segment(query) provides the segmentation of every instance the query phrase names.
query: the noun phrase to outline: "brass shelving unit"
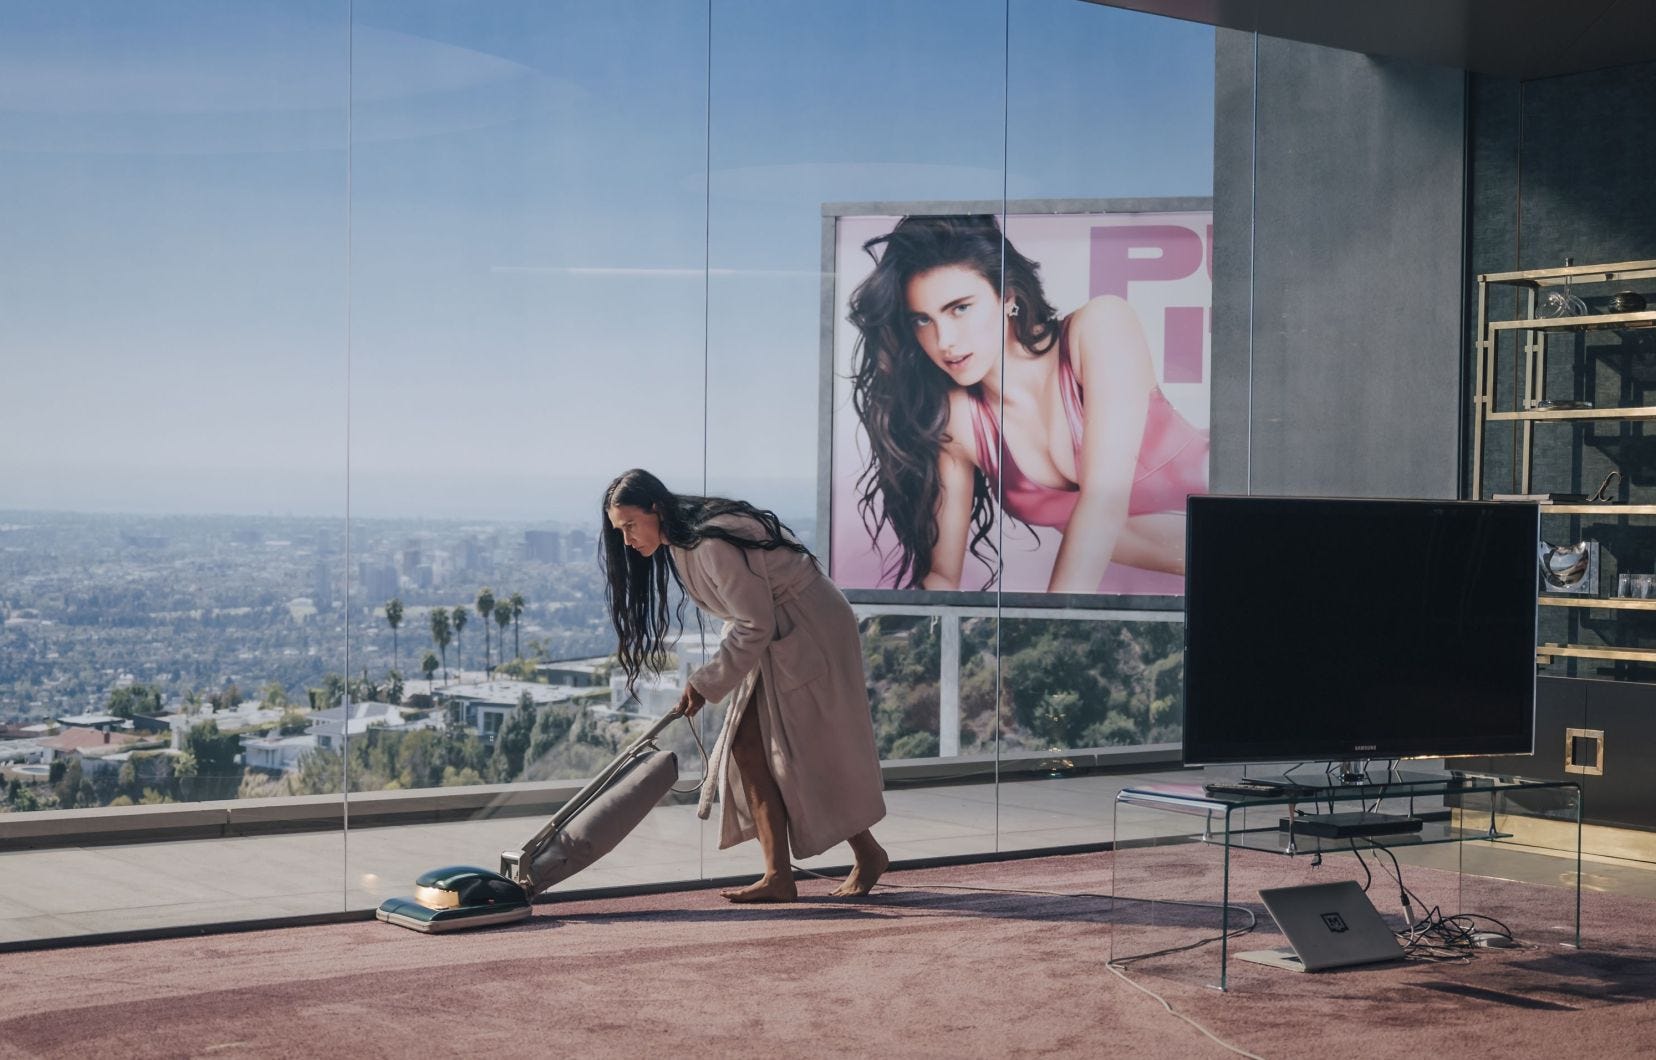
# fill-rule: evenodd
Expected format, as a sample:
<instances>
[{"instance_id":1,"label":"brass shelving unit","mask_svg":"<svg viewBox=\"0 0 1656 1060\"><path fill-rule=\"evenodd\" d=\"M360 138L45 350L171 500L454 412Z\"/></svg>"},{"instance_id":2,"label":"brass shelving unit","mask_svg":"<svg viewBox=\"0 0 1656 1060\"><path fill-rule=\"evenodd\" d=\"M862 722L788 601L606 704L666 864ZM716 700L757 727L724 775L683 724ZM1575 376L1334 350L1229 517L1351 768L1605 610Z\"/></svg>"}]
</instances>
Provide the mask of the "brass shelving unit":
<instances>
[{"instance_id":1,"label":"brass shelving unit","mask_svg":"<svg viewBox=\"0 0 1656 1060\"><path fill-rule=\"evenodd\" d=\"M1656 650L1638 649L1606 648L1589 646L1544 644L1537 648L1537 659L1541 664L1549 663L1553 657L1563 657L1651 663L1656 661Z\"/></svg>"},{"instance_id":2,"label":"brass shelving unit","mask_svg":"<svg viewBox=\"0 0 1656 1060\"><path fill-rule=\"evenodd\" d=\"M1547 335L1612 330L1626 333L1656 328L1656 269L1656 260L1637 261L1484 274L1477 281L1478 330L1475 349L1471 496L1484 498L1484 447L1488 424L1509 423L1517 427L1517 492L1531 494L1534 451L1538 426L1554 423L1615 423L1656 421L1656 405L1612 407L1554 407L1547 399ZM1544 296L1551 291L1593 287L1595 294L1611 283L1641 292L1652 307L1638 311L1539 316ZM1656 518L1656 504L1567 503L1539 505L1544 518L1566 517L1598 523L1624 519ZM1568 643L1538 645L1537 662L1546 665L1559 657L1656 664L1656 650ZM1656 611L1656 600L1600 596L1542 595L1538 601L1542 606L1571 609L1580 614L1599 609L1632 615ZM1515 340L1522 365L1513 408L1496 408L1497 372L1502 338L1510 348ZM1490 319L1492 293L1502 288L1523 292L1522 311L1516 319ZM1580 482L1567 484L1571 489L1593 488Z\"/></svg>"},{"instance_id":3,"label":"brass shelving unit","mask_svg":"<svg viewBox=\"0 0 1656 1060\"><path fill-rule=\"evenodd\" d=\"M1538 602L1544 606L1577 607L1581 608L1650 611L1656 611L1656 599L1585 596L1566 597L1543 595Z\"/></svg>"}]
</instances>

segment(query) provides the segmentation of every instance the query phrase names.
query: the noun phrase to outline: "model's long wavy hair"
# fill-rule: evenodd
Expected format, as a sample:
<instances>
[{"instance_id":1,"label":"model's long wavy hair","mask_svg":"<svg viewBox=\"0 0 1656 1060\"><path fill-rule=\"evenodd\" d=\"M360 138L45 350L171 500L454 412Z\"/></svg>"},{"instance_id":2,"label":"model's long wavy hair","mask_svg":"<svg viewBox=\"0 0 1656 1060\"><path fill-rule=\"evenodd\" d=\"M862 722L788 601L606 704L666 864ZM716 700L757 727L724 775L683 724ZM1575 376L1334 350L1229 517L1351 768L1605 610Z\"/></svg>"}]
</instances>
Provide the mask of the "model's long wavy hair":
<instances>
[{"instance_id":1,"label":"model's long wavy hair","mask_svg":"<svg viewBox=\"0 0 1656 1060\"><path fill-rule=\"evenodd\" d=\"M668 662L668 635L675 622L682 627L683 585L668 548L663 546L647 557L625 546L623 534L609 523L608 511L616 505L636 507L659 515L664 543L690 549L710 538L725 541L747 551L784 549L812 556L773 512L736 499L674 494L654 475L642 469L631 469L613 480L604 492L601 513L600 557L606 573L606 597L618 641L617 658L626 676L629 694L642 670L662 671ZM711 522L715 517L733 514L744 516L756 523L757 536L747 536ZM670 583L680 590L676 617L670 605Z\"/></svg>"},{"instance_id":2,"label":"model's long wavy hair","mask_svg":"<svg viewBox=\"0 0 1656 1060\"><path fill-rule=\"evenodd\" d=\"M885 559L883 574L897 588L918 588L932 569L931 555L937 542L936 509L940 494L939 453L946 442L951 382L929 359L917 339L906 294L912 278L947 265L968 268L982 276L1003 300L1010 296L1017 310L1011 321L1016 340L1032 354L1043 355L1055 345L1061 325L1043 293L1038 265L1005 240L994 215L905 216L890 233L867 241L863 247L875 261L874 271L851 294L849 320L859 331L852 373L852 402L870 443L870 460L857 479L859 514L872 539L889 525L896 540L896 555ZM985 474L974 469L969 551L996 572L999 553L989 536L995 506ZM992 587L999 574L992 573L984 588Z\"/></svg>"}]
</instances>

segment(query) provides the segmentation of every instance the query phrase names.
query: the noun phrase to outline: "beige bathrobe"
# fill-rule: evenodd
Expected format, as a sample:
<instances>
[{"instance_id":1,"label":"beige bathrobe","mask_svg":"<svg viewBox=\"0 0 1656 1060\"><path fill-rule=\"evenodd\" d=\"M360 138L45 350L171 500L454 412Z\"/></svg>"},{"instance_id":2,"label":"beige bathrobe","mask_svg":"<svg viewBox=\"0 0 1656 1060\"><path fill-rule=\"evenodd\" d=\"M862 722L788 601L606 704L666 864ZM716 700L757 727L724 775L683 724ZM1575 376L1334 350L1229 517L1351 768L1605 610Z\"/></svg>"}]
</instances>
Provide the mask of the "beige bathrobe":
<instances>
[{"instance_id":1,"label":"beige bathrobe","mask_svg":"<svg viewBox=\"0 0 1656 1060\"><path fill-rule=\"evenodd\" d=\"M793 855L802 858L818 854L871 826L885 815L882 781L867 694L858 625L848 602L806 555L788 550L745 550L718 539L705 539L692 549L672 548L671 555L690 598L705 611L726 621L724 638L715 657L690 675L690 683L712 703L734 693L723 728L710 756L713 783L704 785L698 815L708 818L715 788L722 806L719 845L721 850L757 835L742 780L730 754L734 733L744 711L754 708L772 771L786 807ZM759 527L745 516L722 516L717 522L744 536L759 536Z\"/></svg>"}]
</instances>

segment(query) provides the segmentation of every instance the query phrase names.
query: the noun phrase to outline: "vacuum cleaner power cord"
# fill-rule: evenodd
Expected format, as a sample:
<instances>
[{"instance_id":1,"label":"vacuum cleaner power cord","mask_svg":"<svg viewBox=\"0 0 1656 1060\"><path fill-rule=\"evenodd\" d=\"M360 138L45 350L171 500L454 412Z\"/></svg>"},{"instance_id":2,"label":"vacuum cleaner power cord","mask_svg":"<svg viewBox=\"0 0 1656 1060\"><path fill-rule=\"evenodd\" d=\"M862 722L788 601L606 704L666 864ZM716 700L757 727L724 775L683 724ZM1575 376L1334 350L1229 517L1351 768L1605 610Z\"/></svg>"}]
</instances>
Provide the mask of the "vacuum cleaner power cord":
<instances>
[{"instance_id":1,"label":"vacuum cleaner power cord","mask_svg":"<svg viewBox=\"0 0 1656 1060\"><path fill-rule=\"evenodd\" d=\"M702 778L695 784L687 788L682 788L675 787L669 790L674 794L684 795L698 792L709 780L711 776L711 765L710 758L693 718L681 714L703 759L703 771Z\"/></svg>"}]
</instances>

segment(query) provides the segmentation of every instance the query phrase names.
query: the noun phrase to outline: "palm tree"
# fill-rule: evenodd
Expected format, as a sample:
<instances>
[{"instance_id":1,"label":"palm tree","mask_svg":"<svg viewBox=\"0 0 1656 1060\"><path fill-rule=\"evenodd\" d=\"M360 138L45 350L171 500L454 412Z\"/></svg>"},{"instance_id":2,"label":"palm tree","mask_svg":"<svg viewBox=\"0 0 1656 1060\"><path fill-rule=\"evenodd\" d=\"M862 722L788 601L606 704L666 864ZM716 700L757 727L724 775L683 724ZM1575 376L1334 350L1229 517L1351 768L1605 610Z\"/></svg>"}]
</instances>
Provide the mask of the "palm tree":
<instances>
[{"instance_id":1,"label":"palm tree","mask_svg":"<svg viewBox=\"0 0 1656 1060\"><path fill-rule=\"evenodd\" d=\"M461 635L469 617L467 609L463 605L452 608L451 620L456 640L457 654L457 667L463 675L464 670L463 661L463 644L461 640Z\"/></svg>"},{"instance_id":2,"label":"palm tree","mask_svg":"<svg viewBox=\"0 0 1656 1060\"><path fill-rule=\"evenodd\" d=\"M439 660L437 655L428 650L423 657L421 664L421 668L425 675L426 681L430 682L439 666Z\"/></svg>"},{"instance_id":3,"label":"palm tree","mask_svg":"<svg viewBox=\"0 0 1656 1060\"><path fill-rule=\"evenodd\" d=\"M446 666L446 649L452 638L449 613L446 609L439 607L431 609L430 616L430 622L432 637L442 655L442 664L446 683L448 677Z\"/></svg>"},{"instance_id":4,"label":"palm tree","mask_svg":"<svg viewBox=\"0 0 1656 1060\"><path fill-rule=\"evenodd\" d=\"M488 625L493 613L495 601L492 589L486 586L478 592L475 605L477 612L482 620L485 634L485 669L486 673L492 669L490 662L489 631Z\"/></svg>"},{"instance_id":5,"label":"palm tree","mask_svg":"<svg viewBox=\"0 0 1656 1060\"><path fill-rule=\"evenodd\" d=\"M502 645L502 656L503 654L504 634L506 627L512 623L512 610L510 604L504 600L495 605L493 616L500 630L498 640Z\"/></svg>"},{"instance_id":6,"label":"palm tree","mask_svg":"<svg viewBox=\"0 0 1656 1060\"><path fill-rule=\"evenodd\" d=\"M385 613L386 619L393 633L393 669L397 669L398 655L398 649L397 632L403 618L404 608L400 599L395 597L385 605Z\"/></svg>"},{"instance_id":7,"label":"palm tree","mask_svg":"<svg viewBox=\"0 0 1656 1060\"><path fill-rule=\"evenodd\" d=\"M509 599L513 622L514 644L514 658L521 658L520 639L520 624L519 619L525 608L525 598L519 593L514 592Z\"/></svg>"}]
</instances>

